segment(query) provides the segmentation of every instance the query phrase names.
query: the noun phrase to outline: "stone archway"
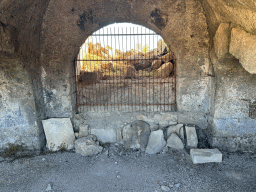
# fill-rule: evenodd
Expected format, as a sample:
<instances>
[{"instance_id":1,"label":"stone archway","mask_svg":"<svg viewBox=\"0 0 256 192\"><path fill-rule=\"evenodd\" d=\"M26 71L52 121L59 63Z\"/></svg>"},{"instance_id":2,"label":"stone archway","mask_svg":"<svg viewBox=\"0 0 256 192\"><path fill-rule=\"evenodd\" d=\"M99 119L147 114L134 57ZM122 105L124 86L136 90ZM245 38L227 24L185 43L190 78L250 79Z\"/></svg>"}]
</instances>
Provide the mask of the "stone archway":
<instances>
[{"instance_id":1,"label":"stone archway","mask_svg":"<svg viewBox=\"0 0 256 192\"><path fill-rule=\"evenodd\" d=\"M194 0L181 0L173 1L155 0L151 1L137 0L130 1L122 0L98 1L67 0L63 1L50 1L44 17L42 26L41 65L41 72L44 95L46 117L71 117L75 110L75 97L73 60L79 52L79 48L88 36L90 34L108 24L116 22L129 22L142 25L160 34L173 51L176 57L178 82L177 86L178 108L179 112L198 114L201 117L197 119L201 122L207 112L208 114L211 109L212 96L209 96L209 90L212 89L212 81L209 58L208 54L209 50L209 40L206 21L200 1ZM203 122L207 122L205 118Z\"/></svg>"}]
</instances>

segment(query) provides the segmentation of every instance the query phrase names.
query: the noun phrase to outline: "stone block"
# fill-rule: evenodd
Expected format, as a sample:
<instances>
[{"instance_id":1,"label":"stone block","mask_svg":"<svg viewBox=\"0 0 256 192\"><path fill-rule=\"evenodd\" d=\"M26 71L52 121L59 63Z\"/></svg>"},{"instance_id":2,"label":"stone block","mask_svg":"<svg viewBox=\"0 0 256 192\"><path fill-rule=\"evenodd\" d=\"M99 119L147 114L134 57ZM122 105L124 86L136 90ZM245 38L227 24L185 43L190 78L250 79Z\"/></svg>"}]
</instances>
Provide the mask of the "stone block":
<instances>
[{"instance_id":1,"label":"stone block","mask_svg":"<svg viewBox=\"0 0 256 192\"><path fill-rule=\"evenodd\" d=\"M154 60L152 63L151 68L152 70L156 70L157 69L161 66L162 62L162 60Z\"/></svg>"},{"instance_id":2,"label":"stone block","mask_svg":"<svg viewBox=\"0 0 256 192\"><path fill-rule=\"evenodd\" d=\"M231 32L231 41L230 45L229 52L238 59L240 60L238 61L242 64L243 68L251 74L256 74L256 35L251 35L243 30L237 28L233 28Z\"/></svg>"},{"instance_id":3,"label":"stone block","mask_svg":"<svg viewBox=\"0 0 256 192\"><path fill-rule=\"evenodd\" d=\"M78 153L82 155L83 156L95 155L99 153L103 150L103 147L97 145L93 139L92 138L84 137L82 138L80 138L75 141L75 147L76 153Z\"/></svg>"},{"instance_id":4,"label":"stone block","mask_svg":"<svg viewBox=\"0 0 256 192\"><path fill-rule=\"evenodd\" d=\"M97 136L98 140L104 143L108 142L112 143L117 141L116 130L114 129L91 129L91 134L93 134Z\"/></svg>"},{"instance_id":5,"label":"stone block","mask_svg":"<svg viewBox=\"0 0 256 192\"><path fill-rule=\"evenodd\" d=\"M198 140L196 131L195 126L185 126L186 135L187 139L187 147L189 147L196 148L198 144Z\"/></svg>"},{"instance_id":6,"label":"stone block","mask_svg":"<svg viewBox=\"0 0 256 192\"><path fill-rule=\"evenodd\" d=\"M184 147L183 143L179 137L176 133L172 133L170 137L168 138L167 142L166 147L168 147L176 149L184 149Z\"/></svg>"},{"instance_id":7,"label":"stone block","mask_svg":"<svg viewBox=\"0 0 256 192\"><path fill-rule=\"evenodd\" d=\"M163 131L161 130L157 130L159 131L155 131L151 132L149 139L149 141L145 152L149 154L155 154L162 151L164 147L166 144L166 142L164 138Z\"/></svg>"},{"instance_id":8,"label":"stone block","mask_svg":"<svg viewBox=\"0 0 256 192\"><path fill-rule=\"evenodd\" d=\"M83 125L83 124L79 126L79 137L84 137L88 135L89 135L89 126L87 125Z\"/></svg>"},{"instance_id":9,"label":"stone block","mask_svg":"<svg viewBox=\"0 0 256 192\"><path fill-rule=\"evenodd\" d=\"M150 133L150 125L147 123L143 121L135 121L130 124L124 127L123 130L123 136L122 134L123 139L123 143L125 148L139 148L143 150L145 150L148 143L148 141Z\"/></svg>"},{"instance_id":10,"label":"stone block","mask_svg":"<svg viewBox=\"0 0 256 192\"><path fill-rule=\"evenodd\" d=\"M68 150L74 148L75 135L74 134L73 128L71 122L69 118L50 118L52 119L43 120L42 122L44 130L46 137L47 145L46 145L49 150L56 151L58 150L58 148L64 145Z\"/></svg>"},{"instance_id":11,"label":"stone block","mask_svg":"<svg viewBox=\"0 0 256 192\"><path fill-rule=\"evenodd\" d=\"M170 62L166 62L168 63L164 63L159 69L157 69L158 76L162 76L160 77L165 78L169 76L173 69L173 64Z\"/></svg>"},{"instance_id":12,"label":"stone block","mask_svg":"<svg viewBox=\"0 0 256 192\"><path fill-rule=\"evenodd\" d=\"M221 23L218 28L215 35L214 40L214 48L216 55L218 58L219 59L223 58L224 55L229 52L229 46L230 28L230 24L228 23Z\"/></svg>"},{"instance_id":13,"label":"stone block","mask_svg":"<svg viewBox=\"0 0 256 192\"><path fill-rule=\"evenodd\" d=\"M190 151L190 155L192 159L194 165L195 164L201 163L218 162L222 162L222 153L216 148L214 149L191 149Z\"/></svg>"},{"instance_id":14,"label":"stone block","mask_svg":"<svg viewBox=\"0 0 256 192\"><path fill-rule=\"evenodd\" d=\"M164 63L171 61L173 58L172 52L169 52L169 53L165 55L160 58Z\"/></svg>"},{"instance_id":15,"label":"stone block","mask_svg":"<svg viewBox=\"0 0 256 192\"><path fill-rule=\"evenodd\" d=\"M184 142L184 137L183 124L176 124L178 125L173 125L168 127L167 130L167 138L169 138L172 133L176 133Z\"/></svg>"}]
</instances>

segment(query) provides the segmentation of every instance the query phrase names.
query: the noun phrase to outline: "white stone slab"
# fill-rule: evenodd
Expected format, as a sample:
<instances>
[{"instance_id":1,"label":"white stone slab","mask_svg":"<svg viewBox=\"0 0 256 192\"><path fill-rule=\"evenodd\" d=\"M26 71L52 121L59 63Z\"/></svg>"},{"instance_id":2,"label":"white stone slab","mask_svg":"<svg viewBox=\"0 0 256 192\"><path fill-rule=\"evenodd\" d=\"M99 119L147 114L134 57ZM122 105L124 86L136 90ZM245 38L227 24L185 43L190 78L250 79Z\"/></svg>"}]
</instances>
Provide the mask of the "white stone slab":
<instances>
[{"instance_id":1,"label":"white stone slab","mask_svg":"<svg viewBox=\"0 0 256 192\"><path fill-rule=\"evenodd\" d=\"M50 118L52 119L43 120L42 122L45 134L46 135L47 145L46 145L48 149L53 151L57 151L60 146L61 148L61 145L65 145L68 150L74 148L74 145L75 137L73 129L72 124L69 118Z\"/></svg>"},{"instance_id":2,"label":"white stone slab","mask_svg":"<svg viewBox=\"0 0 256 192\"><path fill-rule=\"evenodd\" d=\"M108 142L112 143L117 141L116 130L114 129L91 129L91 134L96 135L98 140L104 143Z\"/></svg>"},{"instance_id":3,"label":"white stone slab","mask_svg":"<svg viewBox=\"0 0 256 192\"><path fill-rule=\"evenodd\" d=\"M185 128L187 139L187 147L189 147L196 148L198 144L198 140L196 131L195 126L185 126Z\"/></svg>"},{"instance_id":4,"label":"white stone slab","mask_svg":"<svg viewBox=\"0 0 256 192\"><path fill-rule=\"evenodd\" d=\"M173 125L168 127L167 130L167 138L169 138L172 133L176 133L184 142L184 137L183 124L176 124L178 125Z\"/></svg>"},{"instance_id":5,"label":"white stone slab","mask_svg":"<svg viewBox=\"0 0 256 192\"><path fill-rule=\"evenodd\" d=\"M162 150L166 144L166 142L164 138L163 131L161 130L157 130L159 131L155 131L151 132L149 139L149 141L145 152L149 154L155 154L162 151Z\"/></svg>"},{"instance_id":6,"label":"white stone slab","mask_svg":"<svg viewBox=\"0 0 256 192\"><path fill-rule=\"evenodd\" d=\"M194 165L195 164L201 163L216 162L222 162L222 153L216 148L214 149L191 149L190 151L190 155L192 159Z\"/></svg>"},{"instance_id":7,"label":"white stone slab","mask_svg":"<svg viewBox=\"0 0 256 192\"><path fill-rule=\"evenodd\" d=\"M183 149L184 147L183 143L179 137L176 133L172 133L170 137L168 138L166 146L169 147L176 149Z\"/></svg>"}]
</instances>

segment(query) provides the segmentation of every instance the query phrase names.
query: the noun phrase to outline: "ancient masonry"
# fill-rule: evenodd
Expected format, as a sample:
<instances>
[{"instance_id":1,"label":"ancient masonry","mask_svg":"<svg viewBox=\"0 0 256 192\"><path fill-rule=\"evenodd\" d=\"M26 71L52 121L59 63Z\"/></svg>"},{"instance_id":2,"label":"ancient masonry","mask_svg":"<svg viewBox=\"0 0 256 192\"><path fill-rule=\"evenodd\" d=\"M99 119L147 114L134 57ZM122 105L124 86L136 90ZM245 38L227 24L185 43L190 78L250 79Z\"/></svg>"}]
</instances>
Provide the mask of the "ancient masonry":
<instances>
[{"instance_id":1,"label":"ancient masonry","mask_svg":"<svg viewBox=\"0 0 256 192\"><path fill-rule=\"evenodd\" d=\"M82 154L98 154L102 149L100 145L107 142L121 144L128 148L138 148L150 154L166 151L171 148L182 149L191 149L190 154L194 163L208 162L212 160L221 161L221 153L217 150L256 152L256 4L249 0L232 1L218 0L178 0L174 1L160 0L111 0L107 1L75 0L66 0L60 1L50 0L10 1L0 1L0 151L10 144L22 144L29 149L41 150L46 147L51 150L57 150L63 147L73 149ZM176 110L163 112L159 111L136 110L128 112L118 111L90 111L77 114L76 101L76 82L74 62L77 58L81 47L90 34L110 24L126 22L144 26L159 34L172 52L175 59L176 80L175 84ZM135 78L133 74L128 78Z\"/></svg>"}]
</instances>

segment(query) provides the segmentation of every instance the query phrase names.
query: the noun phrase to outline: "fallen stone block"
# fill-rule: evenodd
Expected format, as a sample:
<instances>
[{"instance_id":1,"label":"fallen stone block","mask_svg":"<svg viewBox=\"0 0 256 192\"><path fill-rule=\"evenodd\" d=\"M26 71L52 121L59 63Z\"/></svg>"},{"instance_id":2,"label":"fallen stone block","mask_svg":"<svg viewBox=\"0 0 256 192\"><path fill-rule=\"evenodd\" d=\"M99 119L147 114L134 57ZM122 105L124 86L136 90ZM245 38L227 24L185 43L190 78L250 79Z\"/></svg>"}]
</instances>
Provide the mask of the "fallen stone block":
<instances>
[{"instance_id":1,"label":"fallen stone block","mask_svg":"<svg viewBox=\"0 0 256 192\"><path fill-rule=\"evenodd\" d=\"M151 68L152 70L156 70L157 69L161 66L162 62L162 60L154 60L152 63Z\"/></svg>"},{"instance_id":2,"label":"fallen stone block","mask_svg":"<svg viewBox=\"0 0 256 192\"><path fill-rule=\"evenodd\" d=\"M229 52L229 47L230 29L230 24L228 23L221 23L219 26L217 31L216 32L214 39L214 48L216 55L218 58L219 59L223 58L224 55Z\"/></svg>"},{"instance_id":3,"label":"fallen stone block","mask_svg":"<svg viewBox=\"0 0 256 192\"><path fill-rule=\"evenodd\" d=\"M166 62L168 63L164 63L161 67L157 69L158 76L162 76L160 77L164 78L169 76L173 69L173 64L170 62Z\"/></svg>"},{"instance_id":4,"label":"fallen stone block","mask_svg":"<svg viewBox=\"0 0 256 192\"><path fill-rule=\"evenodd\" d=\"M176 133L172 133L170 137L168 138L167 142L166 147L175 148L173 149L178 149L178 150L180 149L184 149L184 145L182 141Z\"/></svg>"},{"instance_id":5,"label":"fallen stone block","mask_svg":"<svg viewBox=\"0 0 256 192\"><path fill-rule=\"evenodd\" d=\"M164 147L166 144L166 142L164 138L163 131L161 130L157 130L159 131L155 131L151 132L149 139L149 141L145 152L149 154L155 154L162 151Z\"/></svg>"},{"instance_id":6,"label":"fallen stone block","mask_svg":"<svg viewBox=\"0 0 256 192\"><path fill-rule=\"evenodd\" d=\"M130 124L125 126L122 131L122 138L123 138L122 142L125 148L139 148L143 150L145 150L147 146L150 134L150 125L147 123L143 121L137 120L139 121L135 121Z\"/></svg>"},{"instance_id":7,"label":"fallen stone block","mask_svg":"<svg viewBox=\"0 0 256 192\"><path fill-rule=\"evenodd\" d=\"M103 150L103 147L99 146L95 141L96 136L92 135L88 135L87 137L83 137L76 140L75 143L75 151L83 156L95 155L99 153ZM94 136L95 137L95 138L92 137L90 136Z\"/></svg>"},{"instance_id":8,"label":"fallen stone block","mask_svg":"<svg viewBox=\"0 0 256 192\"><path fill-rule=\"evenodd\" d=\"M186 135L187 139L187 147L192 148L196 148L198 144L198 140L196 131L195 126L185 126Z\"/></svg>"},{"instance_id":9,"label":"fallen stone block","mask_svg":"<svg viewBox=\"0 0 256 192\"><path fill-rule=\"evenodd\" d=\"M176 133L184 142L184 137L183 124L179 124L175 125L172 125L167 128L167 138L169 138L172 133Z\"/></svg>"},{"instance_id":10,"label":"fallen stone block","mask_svg":"<svg viewBox=\"0 0 256 192\"><path fill-rule=\"evenodd\" d=\"M216 162L222 162L222 153L216 148L214 149L191 149L190 151L190 155L192 159L194 165L195 164L201 163Z\"/></svg>"},{"instance_id":11,"label":"fallen stone block","mask_svg":"<svg viewBox=\"0 0 256 192\"><path fill-rule=\"evenodd\" d=\"M238 61L242 64L243 68L251 74L256 74L256 35L251 35L243 30L237 28L233 28L231 32L231 41L229 51L232 55L238 59L240 60Z\"/></svg>"},{"instance_id":12,"label":"fallen stone block","mask_svg":"<svg viewBox=\"0 0 256 192\"><path fill-rule=\"evenodd\" d=\"M157 43L157 49L161 55L162 54L163 54L166 49L166 47L165 42L161 39L159 39Z\"/></svg>"},{"instance_id":13,"label":"fallen stone block","mask_svg":"<svg viewBox=\"0 0 256 192\"><path fill-rule=\"evenodd\" d=\"M114 129L91 129L91 134L96 135L98 140L104 143L108 142L113 143L117 141L116 130Z\"/></svg>"},{"instance_id":14,"label":"fallen stone block","mask_svg":"<svg viewBox=\"0 0 256 192\"><path fill-rule=\"evenodd\" d=\"M173 58L172 52L170 52L165 55L159 58L165 63L171 61Z\"/></svg>"},{"instance_id":15,"label":"fallen stone block","mask_svg":"<svg viewBox=\"0 0 256 192\"><path fill-rule=\"evenodd\" d=\"M60 149L62 147L64 147L69 150L74 148L74 144L75 138L74 131L71 122L69 118L50 118L52 119L42 120L42 122L43 126L46 137L47 144L46 145L48 149L52 151L56 151Z\"/></svg>"}]
</instances>

